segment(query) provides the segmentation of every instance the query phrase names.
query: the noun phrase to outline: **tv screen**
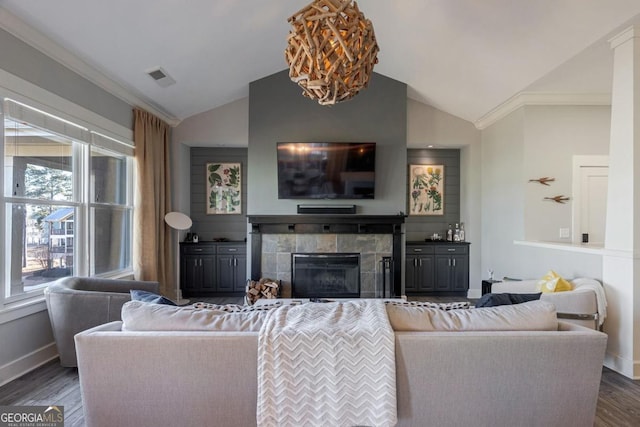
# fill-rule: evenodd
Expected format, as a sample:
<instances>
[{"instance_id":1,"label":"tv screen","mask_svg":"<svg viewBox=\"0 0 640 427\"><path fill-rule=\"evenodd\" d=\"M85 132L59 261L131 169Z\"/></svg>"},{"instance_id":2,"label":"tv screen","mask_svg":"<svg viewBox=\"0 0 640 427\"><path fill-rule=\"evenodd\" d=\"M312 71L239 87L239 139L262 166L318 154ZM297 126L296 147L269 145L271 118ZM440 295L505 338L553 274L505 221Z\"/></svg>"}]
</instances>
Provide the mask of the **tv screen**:
<instances>
[{"instance_id":1,"label":"tv screen","mask_svg":"<svg viewBox=\"0 0 640 427\"><path fill-rule=\"evenodd\" d=\"M278 187L278 199L373 199L375 187L375 143L348 143L322 142L306 143L277 143Z\"/></svg>"}]
</instances>

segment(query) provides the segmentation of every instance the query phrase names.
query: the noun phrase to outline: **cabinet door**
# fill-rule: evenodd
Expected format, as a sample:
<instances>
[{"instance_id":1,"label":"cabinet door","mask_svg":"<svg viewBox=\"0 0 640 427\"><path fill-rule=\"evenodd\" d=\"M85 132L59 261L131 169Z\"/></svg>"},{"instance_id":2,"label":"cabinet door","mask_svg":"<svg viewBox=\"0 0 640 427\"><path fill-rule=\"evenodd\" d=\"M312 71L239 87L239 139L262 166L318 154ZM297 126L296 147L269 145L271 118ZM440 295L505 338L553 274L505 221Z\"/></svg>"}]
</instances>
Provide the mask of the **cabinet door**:
<instances>
[{"instance_id":1,"label":"cabinet door","mask_svg":"<svg viewBox=\"0 0 640 427\"><path fill-rule=\"evenodd\" d=\"M246 255L236 255L234 263L235 270L234 272L235 276L234 281L235 285L234 290L236 292L245 292L247 278L246 276L247 264L247 260Z\"/></svg>"},{"instance_id":2,"label":"cabinet door","mask_svg":"<svg viewBox=\"0 0 640 427\"><path fill-rule=\"evenodd\" d=\"M418 279L417 278L417 263L418 257L413 255L407 255L405 263L405 292L416 292Z\"/></svg>"},{"instance_id":3,"label":"cabinet door","mask_svg":"<svg viewBox=\"0 0 640 427\"><path fill-rule=\"evenodd\" d=\"M195 256L183 255L181 259L181 269L180 273L181 277L181 290L188 292L199 289L201 286L201 271L199 265L199 257Z\"/></svg>"},{"instance_id":4,"label":"cabinet door","mask_svg":"<svg viewBox=\"0 0 640 427\"><path fill-rule=\"evenodd\" d=\"M234 265L235 255L218 255L217 260L217 291L224 292L232 292L234 289L234 275L235 269Z\"/></svg>"},{"instance_id":5,"label":"cabinet door","mask_svg":"<svg viewBox=\"0 0 640 427\"><path fill-rule=\"evenodd\" d=\"M434 291L434 265L434 256L420 256L417 260L417 273L416 278L417 280L416 284L418 291L427 292Z\"/></svg>"},{"instance_id":6,"label":"cabinet door","mask_svg":"<svg viewBox=\"0 0 640 427\"><path fill-rule=\"evenodd\" d=\"M468 268L468 255L453 255L452 258L453 264L451 281L452 291L464 291L468 290L468 283L469 279Z\"/></svg>"},{"instance_id":7,"label":"cabinet door","mask_svg":"<svg viewBox=\"0 0 640 427\"><path fill-rule=\"evenodd\" d=\"M216 270L215 255L202 255L200 258L200 266L201 288L204 291L214 291L216 288Z\"/></svg>"},{"instance_id":8,"label":"cabinet door","mask_svg":"<svg viewBox=\"0 0 640 427\"><path fill-rule=\"evenodd\" d=\"M435 260L435 291L447 291L451 290L451 279L452 261L451 256L447 255L436 255Z\"/></svg>"}]
</instances>

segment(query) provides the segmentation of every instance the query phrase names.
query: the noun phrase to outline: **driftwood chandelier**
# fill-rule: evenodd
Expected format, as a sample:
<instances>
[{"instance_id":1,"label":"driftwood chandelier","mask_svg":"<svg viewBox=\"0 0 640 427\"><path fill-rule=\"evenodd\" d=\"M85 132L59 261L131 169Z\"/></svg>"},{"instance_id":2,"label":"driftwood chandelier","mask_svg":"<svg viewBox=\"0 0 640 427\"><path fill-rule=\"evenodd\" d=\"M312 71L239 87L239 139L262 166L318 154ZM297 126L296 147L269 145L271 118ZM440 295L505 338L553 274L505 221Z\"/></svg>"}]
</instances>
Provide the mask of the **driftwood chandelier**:
<instances>
[{"instance_id":1,"label":"driftwood chandelier","mask_svg":"<svg viewBox=\"0 0 640 427\"><path fill-rule=\"evenodd\" d=\"M303 89L303 95L316 100L322 105L331 105L350 99L367 86L377 60L378 47L372 24L358 8L357 3L351 0L316 0L291 16L288 20L292 27L288 36L288 45L285 51L286 60L290 68L289 77Z\"/></svg>"}]
</instances>

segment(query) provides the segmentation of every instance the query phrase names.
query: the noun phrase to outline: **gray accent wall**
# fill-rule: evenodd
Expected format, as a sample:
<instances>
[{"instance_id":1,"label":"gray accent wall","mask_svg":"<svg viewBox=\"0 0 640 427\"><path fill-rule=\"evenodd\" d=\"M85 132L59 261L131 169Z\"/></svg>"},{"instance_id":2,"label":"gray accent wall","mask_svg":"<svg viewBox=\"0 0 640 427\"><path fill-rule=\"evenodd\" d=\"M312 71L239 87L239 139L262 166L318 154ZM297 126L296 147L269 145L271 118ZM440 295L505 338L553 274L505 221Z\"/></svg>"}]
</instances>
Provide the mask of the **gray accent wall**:
<instances>
[{"instance_id":1,"label":"gray accent wall","mask_svg":"<svg viewBox=\"0 0 640 427\"><path fill-rule=\"evenodd\" d=\"M246 209L249 196L247 190L247 148L229 148L191 147L191 184L190 188L191 198L190 216L193 222L191 232L197 233L201 241L209 241L214 239L225 238L231 240L245 240L247 229ZM206 215L206 164L215 162L228 163L240 163L241 169L242 209L241 214L224 214Z\"/></svg>"},{"instance_id":2,"label":"gray accent wall","mask_svg":"<svg viewBox=\"0 0 640 427\"><path fill-rule=\"evenodd\" d=\"M405 167L407 158L406 142L407 132L407 88L405 84L376 73L372 77L369 87L351 100L332 106L321 106L317 102L302 96L301 89L288 78L288 69L251 83L249 105L248 192L248 214L296 214L297 204L356 204L358 214L395 214L405 210L406 196L399 188L405 188L407 179ZM277 192L276 146L277 142L376 142L376 183L374 200L279 200Z\"/></svg>"},{"instance_id":3,"label":"gray accent wall","mask_svg":"<svg viewBox=\"0 0 640 427\"><path fill-rule=\"evenodd\" d=\"M132 106L106 91L34 48L4 30L0 29L0 50L2 58L0 65L2 69L46 90L70 101L129 129L133 129L133 121Z\"/></svg>"},{"instance_id":4,"label":"gray accent wall","mask_svg":"<svg viewBox=\"0 0 640 427\"><path fill-rule=\"evenodd\" d=\"M413 164L430 165L444 165L444 216L408 216L405 223L406 241L422 241L435 233L442 234L446 232L449 223L453 226L460 221L460 150L456 149L409 149L407 153L407 165L406 169L407 179L406 193L409 193L409 166ZM406 213L410 210L407 204ZM408 197L407 203L411 203Z\"/></svg>"}]
</instances>

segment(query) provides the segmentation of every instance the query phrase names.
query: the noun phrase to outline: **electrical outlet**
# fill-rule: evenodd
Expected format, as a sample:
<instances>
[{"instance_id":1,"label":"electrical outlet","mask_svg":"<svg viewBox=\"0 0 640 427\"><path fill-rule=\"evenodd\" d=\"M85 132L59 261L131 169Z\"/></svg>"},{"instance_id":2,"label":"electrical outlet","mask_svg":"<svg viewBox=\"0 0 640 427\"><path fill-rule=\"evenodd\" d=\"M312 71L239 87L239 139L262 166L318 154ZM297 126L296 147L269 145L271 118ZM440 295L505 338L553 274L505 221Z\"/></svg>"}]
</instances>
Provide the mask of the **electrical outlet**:
<instances>
[{"instance_id":1,"label":"electrical outlet","mask_svg":"<svg viewBox=\"0 0 640 427\"><path fill-rule=\"evenodd\" d=\"M559 231L559 237L562 239L566 239L570 238L570 229L568 228L560 228Z\"/></svg>"}]
</instances>

